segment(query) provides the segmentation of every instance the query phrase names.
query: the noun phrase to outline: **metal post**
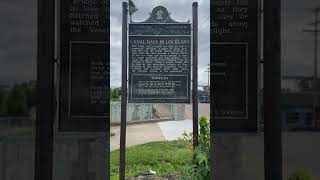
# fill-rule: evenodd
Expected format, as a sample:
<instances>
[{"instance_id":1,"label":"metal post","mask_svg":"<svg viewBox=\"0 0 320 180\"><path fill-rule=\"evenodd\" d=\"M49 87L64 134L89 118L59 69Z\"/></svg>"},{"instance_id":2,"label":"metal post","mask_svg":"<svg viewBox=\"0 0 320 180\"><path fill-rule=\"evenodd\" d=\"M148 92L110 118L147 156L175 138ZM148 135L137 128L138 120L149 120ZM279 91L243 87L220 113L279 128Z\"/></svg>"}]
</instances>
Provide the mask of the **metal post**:
<instances>
[{"instance_id":1,"label":"metal post","mask_svg":"<svg viewBox=\"0 0 320 180\"><path fill-rule=\"evenodd\" d=\"M210 76L209 74L210 80L210 85L209 89L210 95L209 93L209 98L210 106L209 104L210 114L210 174L209 176L211 180L215 178L214 176L215 172L214 164L215 152L214 147L215 149L215 143L213 127L212 125L214 120L213 118L214 116L211 108L213 101L213 95L212 91L213 87L213 79L211 76L212 71L213 73L211 58L213 57L210 57L209 70ZM210 27L212 27L213 23L213 17L214 19L212 12L214 12L213 3L212 5L213 1L210 1ZM212 48L213 34L211 28L210 31L210 54L212 53L211 46Z\"/></svg>"},{"instance_id":2,"label":"metal post","mask_svg":"<svg viewBox=\"0 0 320 180\"><path fill-rule=\"evenodd\" d=\"M315 12L315 22L314 27L315 25L314 38L315 36L314 41L314 78L316 81L317 75L317 62L318 52L317 54L318 46L318 23L320 8L318 9L316 9Z\"/></svg>"},{"instance_id":3,"label":"metal post","mask_svg":"<svg viewBox=\"0 0 320 180\"><path fill-rule=\"evenodd\" d=\"M120 142L120 172L119 170L120 176L120 180L125 180L125 161L126 141L126 126L127 106L127 36L128 16L128 3L123 1L122 5L123 9L122 30L122 83L121 104L121 121Z\"/></svg>"},{"instance_id":4,"label":"metal post","mask_svg":"<svg viewBox=\"0 0 320 180\"><path fill-rule=\"evenodd\" d=\"M35 180L52 180L53 151L53 133L54 111L55 106L54 102L54 47L55 43L54 39L55 19L55 0L38 0L38 20L37 55L37 88L38 96L37 100L36 125L36 139L35 162Z\"/></svg>"},{"instance_id":5,"label":"metal post","mask_svg":"<svg viewBox=\"0 0 320 180\"><path fill-rule=\"evenodd\" d=\"M281 48L280 31L281 21L280 23L281 1L273 1L265 0L264 3L264 63L264 135L264 154L265 176L265 180L282 180L282 146L281 121L280 110L281 88Z\"/></svg>"},{"instance_id":6,"label":"metal post","mask_svg":"<svg viewBox=\"0 0 320 180\"><path fill-rule=\"evenodd\" d=\"M192 5L192 13L193 17L192 24L193 31L192 35L193 47L192 51L193 57L193 83L193 92L192 96L193 110L193 146L194 148L198 146L198 120L198 3L196 2L195 1Z\"/></svg>"},{"instance_id":7,"label":"metal post","mask_svg":"<svg viewBox=\"0 0 320 180\"><path fill-rule=\"evenodd\" d=\"M258 32L257 51L258 55L257 62L257 129L259 133L261 132L262 114L262 109L263 105L262 96L263 95L261 90L262 88L262 69L263 59L262 54L263 50L262 49L262 21L263 23L262 16L263 18L262 0L258 0Z\"/></svg>"},{"instance_id":8,"label":"metal post","mask_svg":"<svg viewBox=\"0 0 320 180\"><path fill-rule=\"evenodd\" d=\"M317 77L318 71L317 73L318 65L317 61L318 57L318 51L317 53L318 47L318 23L320 8L316 8L314 12L315 13L314 36L314 69L313 86L313 92L314 96L313 101L313 123L314 127L316 126L317 116L317 101L318 103L317 95L316 90L317 92L316 85L317 81Z\"/></svg>"}]
</instances>

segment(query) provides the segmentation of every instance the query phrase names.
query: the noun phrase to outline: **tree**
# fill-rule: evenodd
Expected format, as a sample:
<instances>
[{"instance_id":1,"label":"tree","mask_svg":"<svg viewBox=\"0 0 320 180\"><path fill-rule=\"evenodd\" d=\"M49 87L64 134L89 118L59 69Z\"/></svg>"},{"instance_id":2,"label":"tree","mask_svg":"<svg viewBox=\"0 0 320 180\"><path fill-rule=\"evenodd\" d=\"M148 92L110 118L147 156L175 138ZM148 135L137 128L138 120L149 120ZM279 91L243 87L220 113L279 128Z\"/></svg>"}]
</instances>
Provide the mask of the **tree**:
<instances>
[{"instance_id":1,"label":"tree","mask_svg":"<svg viewBox=\"0 0 320 180\"><path fill-rule=\"evenodd\" d=\"M29 110L31 107L36 105L36 82L34 81L28 81L30 82L23 83L20 85L26 96L27 103L28 107Z\"/></svg>"},{"instance_id":2,"label":"tree","mask_svg":"<svg viewBox=\"0 0 320 180\"><path fill-rule=\"evenodd\" d=\"M208 86L203 86L203 90L208 92L209 90L210 92L210 87Z\"/></svg>"},{"instance_id":3,"label":"tree","mask_svg":"<svg viewBox=\"0 0 320 180\"><path fill-rule=\"evenodd\" d=\"M119 100L120 95L119 94L119 89L115 88L116 89L112 89L111 92L111 99L115 100Z\"/></svg>"},{"instance_id":4,"label":"tree","mask_svg":"<svg viewBox=\"0 0 320 180\"><path fill-rule=\"evenodd\" d=\"M7 109L7 115L10 116L28 116L29 114L28 109L27 98L24 91L23 87L19 86L20 85L15 85L10 91L8 95L7 102L6 101Z\"/></svg>"},{"instance_id":5,"label":"tree","mask_svg":"<svg viewBox=\"0 0 320 180\"><path fill-rule=\"evenodd\" d=\"M0 116L5 116L6 114L6 107L7 91L5 89L1 88L0 89Z\"/></svg>"}]
</instances>

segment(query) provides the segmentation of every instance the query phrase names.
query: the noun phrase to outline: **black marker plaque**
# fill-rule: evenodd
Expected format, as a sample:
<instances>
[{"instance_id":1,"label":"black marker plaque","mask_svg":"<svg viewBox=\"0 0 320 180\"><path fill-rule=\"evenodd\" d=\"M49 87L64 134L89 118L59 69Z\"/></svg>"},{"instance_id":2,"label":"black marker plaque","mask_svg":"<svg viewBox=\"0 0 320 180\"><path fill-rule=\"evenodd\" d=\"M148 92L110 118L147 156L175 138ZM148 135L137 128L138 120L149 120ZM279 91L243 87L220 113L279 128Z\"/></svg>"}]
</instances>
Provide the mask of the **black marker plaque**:
<instances>
[{"instance_id":1,"label":"black marker plaque","mask_svg":"<svg viewBox=\"0 0 320 180\"><path fill-rule=\"evenodd\" d=\"M59 110L60 114L59 127L59 131L88 132L109 131L109 90L110 86L109 81L110 47L109 42L109 0L67 0L61 1L60 32L60 87Z\"/></svg>"},{"instance_id":2,"label":"black marker plaque","mask_svg":"<svg viewBox=\"0 0 320 180\"><path fill-rule=\"evenodd\" d=\"M107 53L107 44L103 43L71 43L70 70L70 99L69 103L70 109L70 116L72 119L91 118L108 117L108 113L106 109L108 103L107 101L109 86L109 69Z\"/></svg>"},{"instance_id":3,"label":"black marker plaque","mask_svg":"<svg viewBox=\"0 0 320 180\"><path fill-rule=\"evenodd\" d=\"M158 6L153 11L150 18L146 21L142 23L129 23L129 30L129 102L134 103L190 103L190 87L191 40L191 23L178 23L172 20L164 7Z\"/></svg>"},{"instance_id":4,"label":"black marker plaque","mask_svg":"<svg viewBox=\"0 0 320 180\"><path fill-rule=\"evenodd\" d=\"M258 0L217 0L211 2L211 44L210 48L211 54L210 70L211 82L211 111L212 127L215 132L253 132L257 131L257 73L258 51Z\"/></svg>"}]
</instances>

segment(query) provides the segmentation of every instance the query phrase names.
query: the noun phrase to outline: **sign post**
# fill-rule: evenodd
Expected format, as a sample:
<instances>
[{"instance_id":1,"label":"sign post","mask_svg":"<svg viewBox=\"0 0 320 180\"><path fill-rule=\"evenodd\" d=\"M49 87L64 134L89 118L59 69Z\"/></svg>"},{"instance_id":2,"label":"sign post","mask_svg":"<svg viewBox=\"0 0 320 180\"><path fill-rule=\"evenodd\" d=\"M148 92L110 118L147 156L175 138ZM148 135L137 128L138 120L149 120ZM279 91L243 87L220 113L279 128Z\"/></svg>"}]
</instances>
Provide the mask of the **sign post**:
<instances>
[{"instance_id":1,"label":"sign post","mask_svg":"<svg viewBox=\"0 0 320 180\"><path fill-rule=\"evenodd\" d=\"M199 132L198 117L198 3L194 2L192 6L192 10L193 18L192 23L193 29L192 33L193 39L192 37L193 43L193 54L192 52L193 58L193 77L193 89L193 98L192 96L193 100L192 102L193 108L192 107L193 113L193 144L194 150L198 145L198 136Z\"/></svg>"},{"instance_id":2,"label":"sign post","mask_svg":"<svg viewBox=\"0 0 320 180\"><path fill-rule=\"evenodd\" d=\"M120 142L120 168L119 172L120 174L119 179L121 180L125 180L125 157L126 145L126 126L127 106L127 34L128 14L128 3L123 1L122 6L122 83L121 104L121 121Z\"/></svg>"}]
</instances>

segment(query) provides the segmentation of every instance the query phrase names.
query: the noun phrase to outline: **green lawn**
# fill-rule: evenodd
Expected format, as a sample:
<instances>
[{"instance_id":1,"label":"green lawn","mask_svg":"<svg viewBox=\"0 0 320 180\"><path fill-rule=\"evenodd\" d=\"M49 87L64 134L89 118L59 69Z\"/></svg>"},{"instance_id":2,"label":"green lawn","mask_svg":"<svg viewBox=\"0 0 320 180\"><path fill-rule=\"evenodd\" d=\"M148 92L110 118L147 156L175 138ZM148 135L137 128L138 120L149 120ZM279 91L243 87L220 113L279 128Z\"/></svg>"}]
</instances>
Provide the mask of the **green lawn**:
<instances>
[{"instance_id":1,"label":"green lawn","mask_svg":"<svg viewBox=\"0 0 320 180\"><path fill-rule=\"evenodd\" d=\"M134 177L140 175L148 174L150 169L156 172L156 176L179 176L184 175L185 169L186 166L191 164L192 160L192 150L188 148L185 142L181 141L169 141L165 142L154 142L141 145L134 146L126 149L126 177ZM111 168L111 179L117 179L118 175L119 163L119 150L111 152L111 162L110 160Z\"/></svg>"}]
</instances>

